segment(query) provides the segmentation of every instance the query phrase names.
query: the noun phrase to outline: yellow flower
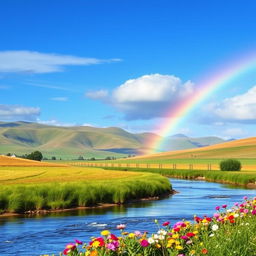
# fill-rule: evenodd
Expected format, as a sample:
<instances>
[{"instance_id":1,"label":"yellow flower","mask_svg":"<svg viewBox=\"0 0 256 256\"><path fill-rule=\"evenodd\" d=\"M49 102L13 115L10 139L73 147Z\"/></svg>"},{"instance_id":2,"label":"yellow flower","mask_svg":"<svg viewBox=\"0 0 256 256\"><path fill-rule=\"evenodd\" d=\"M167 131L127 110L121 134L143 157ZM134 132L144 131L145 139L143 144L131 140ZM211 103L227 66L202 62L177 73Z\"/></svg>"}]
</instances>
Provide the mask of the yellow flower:
<instances>
[{"instance_id":1,"label":"yellow flower","mask_svg":"<svg viewBox=\"0 0 256 256\"><path fill-rule=\"evenodd\" d=\"M175 241L176 246L177 245L180 245L180 241Z\"/></svg>"},{"instance_id":2,"label":"yellow flower","mask_svg":"<svg viewBox=\"0 0 256 256\"><path fill-rule=\"evenodd\" d=\"M200 245L201 247L203 244L203 242L201 242Z\"/></svg>"},{"instance_id":3,"label":"yellow flower","mask_svg":"<svg viewBox=\"0 0 256 256\"><path fill-rule=\"evenodd\" d=\"M198 231L193 231L193 232L195 235L198 234Z\"/></svg>"},{"instance_id":4,"label":"yellow flower","mask_svg":"<svg viewBox=\"0 0 256 256\"><path fill-rule=\"evenodd\" d=\"M96 248L99 247L100 243L99 241L94 241L92 244L92 246Z\"/></svg>"},{"instance_id":5,"label":"yellow flower","mask_svg":"<svg viewBox=\"0 0 256 256\"><path fill-rule=\"evenodd\" d=\"M178 239L179 237L179 235L177 234L173 234L172 237L174 239Z\"/></svg>"},{"instance_id":6,"label":"yellow flower","mask_svg":"<svg viewBox=\"0 0 256 256\"><path fill-rule=\"evenodd\" d=\"M134 238L135 236L135 234L133 233L129 233L128 237L130 238Z\"/></svg>"},{"instance_id":7,"label":"yellow flower","mask_svg":"<svg viewBox=\"0 0 256 256\"><path fill-rule=\"evenodd\" d=\"M168 240L167 244L167 248L172 247L173 244L175 244L175 240L173 239L169 239L171 240Z\"/></svg>"},{"instance_id":8,"label":"yellow flower","mask_svg":"<svg viewBox=\"0 0 256 256\"><path fill-rule=\"evenodd\" d=\"M178 250L183 250L183 247L179 245L174 248Z\"/></svg>"},{"instance_id":9,"label":"yellow flower","mask_svg":"<svg viewBox=\"0 0 256 256\"><path fill-rule=\"evenodd\" d=\"M102 236L107 236L111 233L107 230L103 230L101 233Z\"/></svg>"},{"instance_id":10,"label":"yellow flower","mask_svg":"<svg viewBox=\"0 0 256 256\"><path fill-rule=\"evenodd\" d=\"M190 255L192 256L195 255L196 251L195 250L191 250L189 254Z\"/></svg>"},{"instance_id":11,"label":"yellow flower","mask_svg":"<svg viewBox=\"0 0 256 256\"><path fill-rule=\"evenodd\" d=\"M161 245L160 244L156 244L157 249L158 248L161 248Z\"/></svg>"}]
</instances>

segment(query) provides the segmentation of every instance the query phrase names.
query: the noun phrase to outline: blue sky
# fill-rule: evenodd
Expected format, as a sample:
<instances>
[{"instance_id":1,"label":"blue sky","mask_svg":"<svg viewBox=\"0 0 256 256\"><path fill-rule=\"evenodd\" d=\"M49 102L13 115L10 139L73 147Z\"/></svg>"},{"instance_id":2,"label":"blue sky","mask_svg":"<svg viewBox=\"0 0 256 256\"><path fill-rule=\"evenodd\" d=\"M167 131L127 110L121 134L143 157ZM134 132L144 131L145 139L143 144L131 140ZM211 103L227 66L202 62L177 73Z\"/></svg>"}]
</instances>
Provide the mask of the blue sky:
<instances>
[{"instance_id":1,"label":"blue sky","mask_svg":"<svg viewBox=\"0 0 256 256\"><path fill-rule=\"evenodd\" d=\"M154 131L157 126L165 121L166 110L181 101L184 92L192 95L199 79L208 72L245 53L256 51L256 1L221 1L159 0L155 1L145 0L107 0L78 0L74 1L52 0L9 0L1 2L0 15L1 28L0 57L0 120L5 121L24 120L56 125L91 125L99 127L118 126L133 132ZM256 111L256 73L255 68L219 90L194 110L191 116L176 129L174 133L184 133L190 136L218 135L227 138L241 138L255 135Z\"/></svg>"}]
</instances>

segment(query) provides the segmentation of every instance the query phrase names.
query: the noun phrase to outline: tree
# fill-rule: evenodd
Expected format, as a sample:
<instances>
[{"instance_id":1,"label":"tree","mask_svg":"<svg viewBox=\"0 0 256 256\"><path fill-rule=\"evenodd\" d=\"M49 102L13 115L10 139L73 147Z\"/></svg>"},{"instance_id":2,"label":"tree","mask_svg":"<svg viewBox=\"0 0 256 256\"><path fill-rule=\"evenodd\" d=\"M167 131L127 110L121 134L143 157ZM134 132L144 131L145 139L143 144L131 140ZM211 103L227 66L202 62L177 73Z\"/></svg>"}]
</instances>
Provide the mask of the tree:
<instances>
[{"instance_id":1,"label":"tree","mask_svg":"<svg viewBox=\"0 0 256 256\"><path fill-rule=\"evenodd\" d=\"M52 160L56 160L56 157L54 156L50 159Z\"/></svg>"},{"instance_id":2,"label":"tree","mask_svg":"<svg viewBox=\"0 0 256 256\"><path fill-rule=\"evenodd\" d=\"M28 155L27 154L27 159L33 160L40 161L43 159L43 156L41 152L39 151L35 151L33 152Z\"/></svg>"},{"instance_id":3,"label":"tree","mask_svg":"<svg viewBox=\"0 0 256 256\"><path fill-rule=\"evenodd\" d=\"M241 162L235 159L226 159L228 160L224 160L220 162L220 170L223 171L240 171L241 169Z\"/></svg>"},{"instance_id":4,"label":"tree","mask_svg":"<svg viewBox=\"0 0 256 256\"><path fill-rule=\"evenodd\" d=\"M78 160L84 160L83 156L80 155L78 158Z\"/></svg>"}]
</instances>

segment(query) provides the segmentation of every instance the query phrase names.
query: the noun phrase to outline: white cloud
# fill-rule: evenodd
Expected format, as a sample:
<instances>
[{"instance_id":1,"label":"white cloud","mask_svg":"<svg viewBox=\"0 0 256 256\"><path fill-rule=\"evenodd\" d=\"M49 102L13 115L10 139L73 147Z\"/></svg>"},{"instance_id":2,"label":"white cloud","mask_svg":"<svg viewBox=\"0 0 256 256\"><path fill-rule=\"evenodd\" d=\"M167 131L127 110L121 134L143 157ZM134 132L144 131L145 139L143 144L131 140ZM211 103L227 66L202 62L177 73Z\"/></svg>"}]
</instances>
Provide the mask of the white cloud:
<instances>
[{"instance_id":1,"label":"white cloud","mask_svg":"<svg viewBox=\"0 0 256 256\"><path fill-rule=\"evenodd\" d=\"M159 117L164 117L166 113L170 108L191 95L194 90L194 84L190 81L183 83L180 78L170 75L152 74L150 75L145 75L135 79L128 80L113 91L109 97L106 91L96 91L90 94L92 95L85 94L91 98L99 99L106 103L110 104L125 114L125 119L130 120L142 119L144 120Z\"/></svg>"},{"instance_id":2,"label":"white cloud","mask_svg":"<svg viewBox=\"0 0 256 256\"><path fill-rule=\"evenodd\" d=\"M85 96L92 99L104 99L108 97L108 91L106 90L99 90L97 91L92 91L86 92Z\"/></svg>"},{"instance_id":3,"label":"white cloud","mask_svg":"<svg viewBox=\"0 0 256 256\"><path fill-rule=\"evenodd\" d=\"M37 119L37 122L41 124L52 126L57 126L68 127L77 126L77 124L75 123L69 123L61 122L55 119L47 120L43 120Z\"/></svg>"},{"instance_id":4,"label":"white cloud","mask_svg":"<svg viewBox=\"0 0 256 256\"><path fill-rule=\"evenodd\" d=\"M25 51L4 51L0 52L0 72L9 73L45 73L58 72L63 71L63 66L68 66L81 65L79 66L87 65L91 65L105 63L120 61L120 59L110 59L106 60L93 58L86 58L69 55L52 54L46 53L42 53L33 51L29 51L23 50Z\"/></svg>"},{"instance_id":5,"label":"white cloud","mask_svg":"<svg viewBox=\"0 0 256 256\"><path fill-rule=\"evenodd\" d=\"M40 114L40 108L36 107L28 107L17 105L7 105L1 104L0 107L0 120L3 121L33 121L37 120L37 119Z\"/></svg>"},{"instance_id":6,"label":"white cloud","mask_svg":"<svg viewBox=\"0 0 256 256\"><path fill-rule=\"evenodd\" d=\"M227 129L223 131L223 135L225 136L225 138L231 139L230 138L243 136L247 134L246 133L243 129L239 128L227 128Z\"/></svg>"},{"instance_id":7,"label":"white cloud","mask_svg":"<svg viewBox=\"0 0 256 256\"><path fill-rule=\"evenodd\" d=\"M220 103L216 104L212 104L209 108L209 110L213 113L215 117L219 118L221 120L233 122L245 122L252 123L256 122L256 86L255 86L251 88L246 92L246 93L235 96L231 98L227 98L225 99Z\"/></svg>"},{"instance_id":8,"label":"white cloud","mask_svg":"<svg viewBox=\"0 0 256 256\"><path fill-rule=\"evenodd\" d=\"M51 100L56 101L62 101L63 102L68 101L68 97L55 97L51 98Z\"/></svg>"}]
</instances>

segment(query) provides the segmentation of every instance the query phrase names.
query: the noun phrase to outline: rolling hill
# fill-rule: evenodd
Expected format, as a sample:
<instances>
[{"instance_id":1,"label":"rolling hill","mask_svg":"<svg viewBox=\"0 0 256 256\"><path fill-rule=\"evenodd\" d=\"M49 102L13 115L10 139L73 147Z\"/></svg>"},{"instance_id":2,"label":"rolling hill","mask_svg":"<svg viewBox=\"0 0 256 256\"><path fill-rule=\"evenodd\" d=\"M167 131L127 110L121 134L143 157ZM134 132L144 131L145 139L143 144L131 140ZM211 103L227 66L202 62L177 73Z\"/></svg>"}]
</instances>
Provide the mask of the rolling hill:
<instances>
[{"instance_id":1,"label":"rolling hill","mask_svg":"<svg viewBox=\"0 0 256 256\"><path fill-rule=\"evenodd\" d=\"M188 158L195 159L202 159L219 158L217 159L226 158L256 158L256 137L250 137L250 138L235 140L222 143L204 147L193 149L180 150L167 152L164 152L151 155L139 156L132 159L138 159L142 160L145 159L145 160L150 158L152 160L157 159L155 160L166 159L190 159Z\"/></svg>"},{"instance_id":2,"label":"rolling hill","mask_svg":"<svg viewBox=\"0 0 256 256\"><path fill-rule=\"evenodd\" d=\"M99 158L114 157L123 157L129 155L139 155L148 150L145 146L145 142L159 135L151 133L132 134L118 127L100 128L85 126L64 127L50 126L36 123L22 122L0 122L0 154L14 153L18 155L26 154L36 150L42 151L44 157L50 158L54 156L58 159L61 158L67 160L75 159L81 156L87 159L93 157ZM164 150L171 150L195 148L219 143L224 141L217 137L190 138L184 135L175 135L167 138Z\"/></svg>"}]
</instances>

